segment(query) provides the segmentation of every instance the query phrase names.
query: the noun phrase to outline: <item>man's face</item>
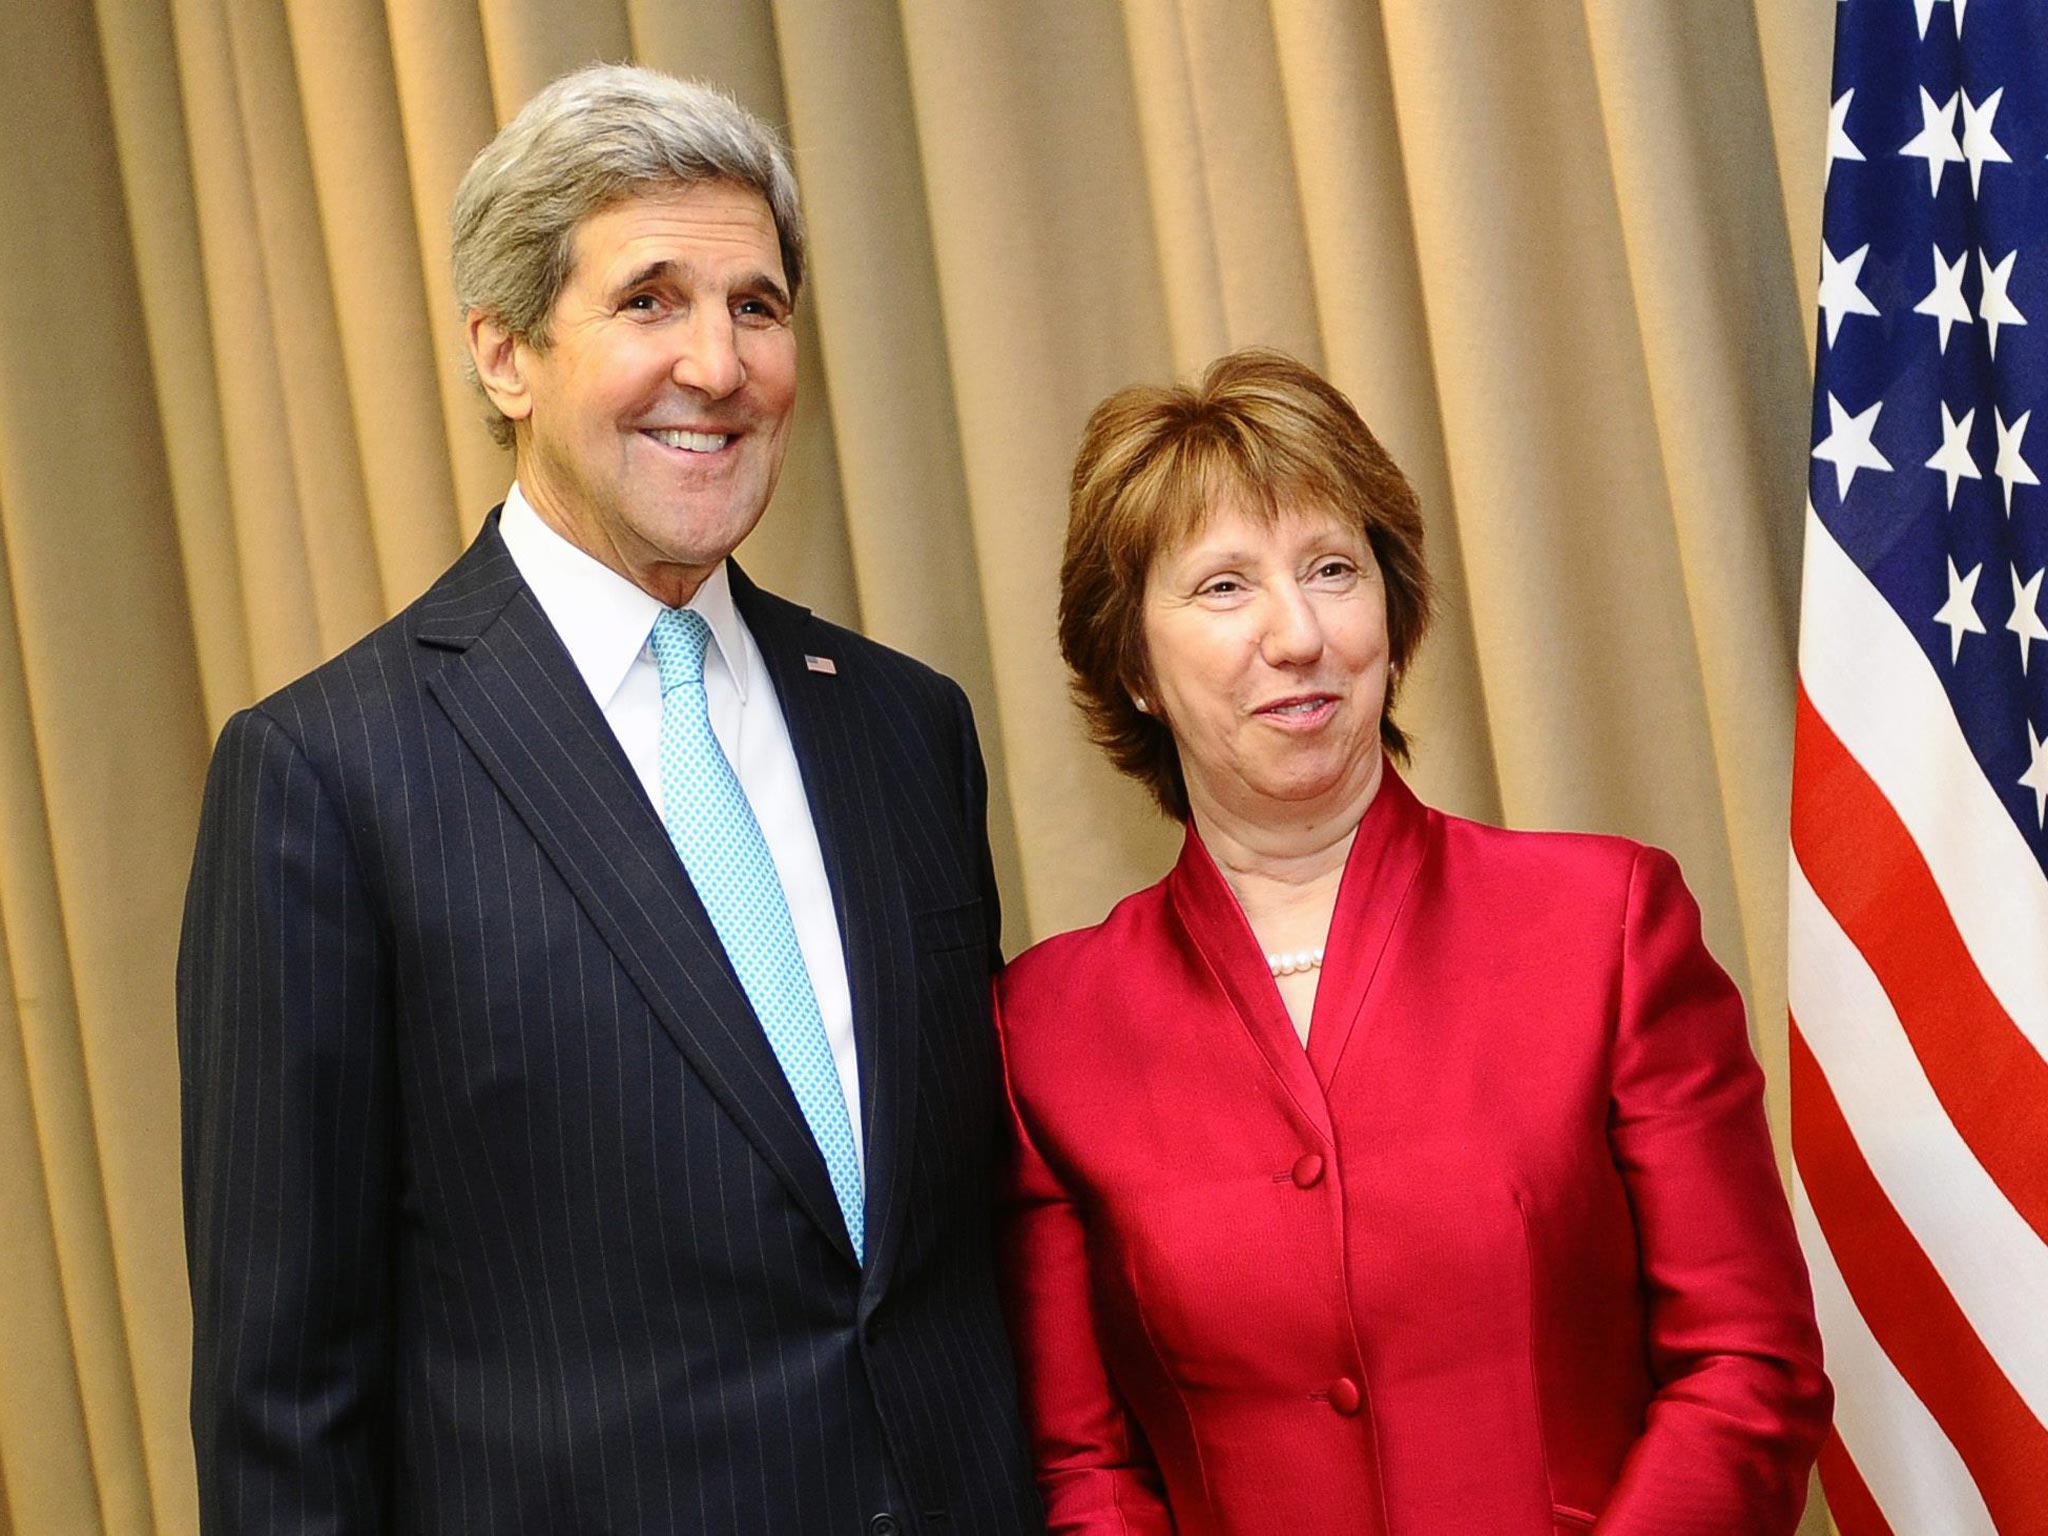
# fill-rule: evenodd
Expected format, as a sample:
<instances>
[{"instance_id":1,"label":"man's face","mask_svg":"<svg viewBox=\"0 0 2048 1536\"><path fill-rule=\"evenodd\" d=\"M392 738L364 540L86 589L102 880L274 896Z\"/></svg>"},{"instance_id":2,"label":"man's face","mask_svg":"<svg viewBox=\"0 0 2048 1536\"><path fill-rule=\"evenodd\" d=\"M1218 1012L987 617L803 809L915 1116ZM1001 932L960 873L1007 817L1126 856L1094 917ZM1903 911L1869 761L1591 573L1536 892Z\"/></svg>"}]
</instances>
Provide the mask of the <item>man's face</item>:
<instances>
[{"instance_id":1,"label":"man's face","mask_svg":"<svg viewBox=\"0 0 2048 1536\"><path fill-rule=\"evenodd\" d=\"M544 520L582 549L672 606L679 606L756 525L773 491L782 462L795 392L796 356L790 303L775 223L763 197L734 183L715 181L668 188L630 199L588 217L574 232L572 269L551 313L545 349L504 337L486 320L471 318L471 341L487 391L517 427L517 469L523 491Z\"/></svg>"}]
</instances>

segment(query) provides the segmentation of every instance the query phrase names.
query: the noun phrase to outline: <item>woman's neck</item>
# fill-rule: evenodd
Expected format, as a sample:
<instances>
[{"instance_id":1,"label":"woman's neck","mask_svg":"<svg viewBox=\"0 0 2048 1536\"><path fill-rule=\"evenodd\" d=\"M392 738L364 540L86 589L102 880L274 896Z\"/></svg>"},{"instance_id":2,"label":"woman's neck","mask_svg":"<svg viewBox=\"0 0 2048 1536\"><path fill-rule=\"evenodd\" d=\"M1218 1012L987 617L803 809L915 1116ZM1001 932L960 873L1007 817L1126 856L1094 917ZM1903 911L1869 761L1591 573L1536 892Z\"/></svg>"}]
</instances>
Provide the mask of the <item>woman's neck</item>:
<instances>
[{"instance_id":1,"label":"woman's neck","mask_svg":"<svg viewBox=\"0 0 2048 1536\"><path fill-rule=\"evenodd\" d=\"M1270 801L1250 815L1190 789L1195 826L1260 942L1268 950L1311 948L1323 943L1345 866L1360 823L1380 787L1384 766L1378 762L1356 791L1336 803L1311 809L1298 816L1274 817Z\"/></svg>"}]
</instances>

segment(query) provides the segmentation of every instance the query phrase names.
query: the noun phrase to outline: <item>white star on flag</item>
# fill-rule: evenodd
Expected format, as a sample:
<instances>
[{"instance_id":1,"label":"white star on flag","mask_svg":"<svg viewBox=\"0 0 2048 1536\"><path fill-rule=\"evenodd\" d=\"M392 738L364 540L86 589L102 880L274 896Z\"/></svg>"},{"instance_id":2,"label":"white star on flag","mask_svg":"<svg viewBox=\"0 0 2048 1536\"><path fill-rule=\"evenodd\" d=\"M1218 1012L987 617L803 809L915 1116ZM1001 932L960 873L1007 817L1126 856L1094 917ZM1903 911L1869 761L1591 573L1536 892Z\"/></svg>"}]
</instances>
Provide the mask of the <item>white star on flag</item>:
<instances>
[{"instance_id":1,"label":"white star on flag","mask_svg":"<svg viewBox=\"0 0 2048 1536\"><path fill-rule=\"evenodd\" d=\"M2048 567L2038 571L2022 586L2017 566L2011 568L2011 577L2014 596L2014 608L2004 627L2019 638L2023 676L2027 671L2031 643L2036 640L2048 641L2048 626L2044 626L2037 607L2044 574L2048 574Z\"/></svg>"},{"instance_id":2,"label":"white star on flag","mask_svg":"<svg viewBox=\"0 0 2048 1536\"><path fill-rule=\"evenodd\" d=\"M1948 2L1948 0L1914 0L1920 38L1925 39L1934 4ZM1956 35L1959 39L1962 33L1967 0L1952 0L1952 11Z\"/></svg>"},{"instance_id":3,"label":"white star on flag","mask_svg":"<svg viewBox=\"0 0 2048 1536\"><path fill-rule=\"evenodd\" d=\"M1846 131L1846 120L1855 91L1852 87L1834 102L1830 112L1827 143L1827 156L1823 186L1831 175L1833 165L1837 160L1864 161L1865 157L1861 150L1849 137Z\"/></svg>"},{"instance_id":4,"label":"white star on flag","mask_svg":"<svg viewBox=\"0 0 2048 1536\"><path fill-rule=\"evenodd\" d=\"M1947 163L1962 163L1964 158L1954 125L1961 92L1953 93L1947 103L1938 106L1923 85L1920 90L1923 125L1921 131L1898 151L1903 156L1922 158L1927 160L1931 193L1937 195L1943 171Z\"/></svg>"},{"instance_id":5,"label":"white star on flag","mask_svg":"<svg viewBox=\"0 0 2048 1536\"><path fill-rule=\"evenodd\" d=\"M2031 789L2035 795L2037 807L2037 825L2048 825L2048 742L2037 736L2029 720L2028 731L2031 759L2030 766L2017 782L2021 786Z\"/></svg>"},{"instance_id":6,"label":"white star on flag","mask_svg":"<svg viewBox=\"0 0 2048 1536\"><path fill-rule=\"evenodd\" d=\"M1975 409L1966 411L1960 421L1954 420L1945 401L1941 405L1943 441L1940 448L1926 462L1925 467L1941 471L1946 479L1947 505L1953 509L1955 492L1960 478L1981 479L1981 474L1969 452L1968 437L1974 421Z\"/></svg>"},{"instance_id":7,"label":"white star on flag","mask_svg":"<svg viewBox=\"0 0 2048 1536\"><path fill-rule=\"evenodd\" d=\"M1962 96L1961 107L1964 125L1960 140L1962 152L1970 167L1973 197L1978 193L1983 165L1988 162L2011 164L2010 156L1992 135L1992 122L2003 94L2002 87L1993 91L1980 107L1972 104L1965 92Z\"/></svg>"},{"instance_id":8,"label":"white star on flag","mask_svg":"<svg viewBox=\"0 0 2048 1536\"><path fill-rule=\"evenodd\" d=\"M1947 561L1948 599L1933 617L1933 621L1950 629L1952 665L1959 659L1960 643L1964 633L1985 634L1985 627L1974 606L1974 595L1983 567L1980 561L1966 577L1958 574L1952 556Z\"/></svg>"},{"instance_id":9,"label":"white star on flag","mask_svg":"<svg viewBox=\"0 0 2048 1536\"><path fill-rule=\"evenodd\" d=\"M2008 428L1998 408L1994 407L1994 422L1998 445L1997 457L1993 473L2003 484L2006 515L2011 516L2014 485L2039 486L2041 482L2033 470L2022 459L2020 451L2032 409L2022 413Z\"/></svg>"},{"instance_id":10,"label":"white star on flag","mask_svg":"<svg viewBox=\"0 0 2048 1536\"><path fill-rule=\"evenodd\" d=\"M1871 440L1875 424L1883 404L1882 400L1876 401L1862 413L1852 416L1831 393L1828 397L1830 428L1828 436L1811 450L1811 457L1834 465L1839 498L1845 499L1856 472L1865 468L1888 471L1893 467Z\"/></svg>"},{"instance_id":11,"label":"white star on flag","mask_svg":"<svg viewBox=\"0 0 2048 1536\"><path fill-rule=\"evenodd\" d=\"M1931 246L1934 266L1934 287L1914 307L1914 312L1935 317L1939 323L1939 350L1944 353L1952 324L1971 324L1972 318L1962 292L1962 285L1967 266L1967 248L1952 266L1945 260L1938 245Z\"/></svg>"},{"instance_id":12,"label":"white star on flag","mask_svg":"<svg viewBox=\"0 0 2048 1536\"><path fill-rule=\"evenodd\" d=\"M2018 252L2017 247L1994 268L1982 248L1978 251L1983 290L1979 305L1979 317L1986 325L1991 354L1995 360L1998 328L2002 324L2024 326L2029 322L2012 302L2007 291Z\"/></svg>"},{"instance_id":13,"label":"white star on flag","mask_svg":"<svg viewBox=\"0 0 2048 1536\"><path fill-rule=\"evenodd\" d=\"M1845 259L1838 261L1823 241L1823 268L1818 302L1826 317L1828 343L1834 345L1843 319L1848 313L1875 316L1880 312L1858 285L1857 280L1870 248L1867 243Z\"/></svg>"}]
</instances>

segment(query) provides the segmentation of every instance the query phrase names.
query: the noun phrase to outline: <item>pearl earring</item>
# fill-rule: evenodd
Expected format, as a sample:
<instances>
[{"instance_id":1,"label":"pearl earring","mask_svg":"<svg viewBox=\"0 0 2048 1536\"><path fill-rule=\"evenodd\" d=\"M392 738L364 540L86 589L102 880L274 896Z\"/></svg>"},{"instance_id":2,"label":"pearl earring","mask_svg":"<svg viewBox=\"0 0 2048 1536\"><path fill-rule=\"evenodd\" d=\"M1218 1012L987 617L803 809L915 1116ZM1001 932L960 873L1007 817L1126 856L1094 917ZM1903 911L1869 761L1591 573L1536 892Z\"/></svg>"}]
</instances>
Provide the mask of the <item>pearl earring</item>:
<instances>
[{"instance_id":1,"label":"pearl earring","mask_svg":"<svg viewBox=\"0 0 2048 1536\"><path fill-rule=\"evenodd\" d=\"M1132 701L1137 710L1141 713L1150 714L1150 708L1147 700L1141 695L1132 695Z\"/></svg>"}]
</instances>

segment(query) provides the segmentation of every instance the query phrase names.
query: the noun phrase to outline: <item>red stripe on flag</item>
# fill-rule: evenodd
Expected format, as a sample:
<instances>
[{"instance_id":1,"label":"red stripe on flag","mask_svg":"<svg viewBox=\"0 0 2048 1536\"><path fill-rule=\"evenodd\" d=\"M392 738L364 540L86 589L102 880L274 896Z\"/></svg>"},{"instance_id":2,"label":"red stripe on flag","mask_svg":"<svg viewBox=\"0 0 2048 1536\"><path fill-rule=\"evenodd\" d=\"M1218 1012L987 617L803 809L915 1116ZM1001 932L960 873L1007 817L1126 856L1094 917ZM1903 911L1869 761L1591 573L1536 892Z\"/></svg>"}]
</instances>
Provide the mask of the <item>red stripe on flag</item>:
<instances>
[{"instance_id":1,"label":"red stripe on flag","mask_svg":"<svg viewBox=\"0 0 2048 1536\"><path fill-rule=\"evenodd\" d=\"M1818 1466L1828 1513L1841 1536L1893 1536L1892 1531L1835 1430L1831 1428L1819 1451Z\"/></svg>"},{"instance_id":2,"label":"red stripe on flag","mask_svg":"<svg viewBox=\"0 0 2048 1536\"><path fill-rule=\"evenodd\" d=\"M1792 816L1792 844L1812 888L1877 976L1939 1100L1966 1145L2034 1231L2048 1242L2048 1064L2015 1025L1984 982L1916 845L1875 783L1819 716L1802 685L1798 695Z\"/></svg>"},{"instance_id":3,"label":"red stripe on flag","mask_svg":"<svg viewBox=\"0 0 2048 1536\"><path fill-rule=\"evenodd\" d=\"M1861 1152L1794 1017L1788 1035L1793 1104L1792 1147L1809 1200L1859 1313L1891 1361L1946 1435L1967 1468L2000 1532L2044 1531L2042 1489L2048 1489L2048 1431L2036 1420L1970 1326L1936 1269L1893 1208Z\"/></svg>"}]
</instances>

